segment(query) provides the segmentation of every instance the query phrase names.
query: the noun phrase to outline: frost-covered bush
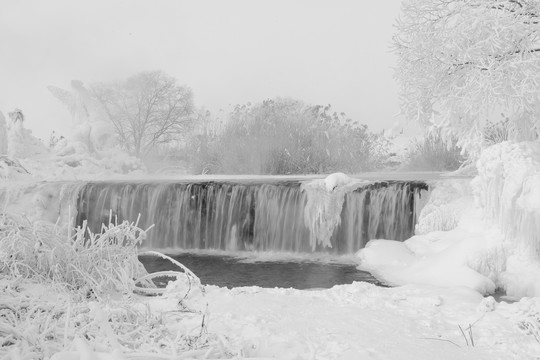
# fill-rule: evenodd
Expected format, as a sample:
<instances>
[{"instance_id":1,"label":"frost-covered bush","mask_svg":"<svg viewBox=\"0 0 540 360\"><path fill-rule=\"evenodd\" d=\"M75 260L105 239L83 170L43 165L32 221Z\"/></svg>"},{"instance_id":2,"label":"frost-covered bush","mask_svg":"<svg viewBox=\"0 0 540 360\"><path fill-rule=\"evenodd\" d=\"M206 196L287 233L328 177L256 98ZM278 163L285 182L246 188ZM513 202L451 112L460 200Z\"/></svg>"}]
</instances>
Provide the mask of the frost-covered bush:
<instances>
[{"instance_id":1,"label":"frost-covered bush","mask_svg":"<svg viewBox=\"0 0 540 360\"><path fill-rule=\"evenodd\" d=\"M485 145L489 146L503 142L509 140L510 136L509 121L508 117L503 120L498 122L494 122L488 121L484 129L483 134Z\"/></svg>"},{"instance_id":2,"label":"frost-covered bush","mask_svg":"<svg viewBox=\"0 0 540 360\"><path fill-rule=\"evenodd\" d=\"M447 141L442 136L440 131L437 131L428 133L422 140L415 140L405 157L403 169L411 171L450 171L458 169L462 165L466 159L462 153L462 149L456 145L456 141L453 137Z\"/></svg>"},{"instance_id":3,"label":"frost-covered bush","mask_svg":"<svg viewBox=\"0 0 540 360\"><path fill-rule=\"evenodd\" d=\"M278 98L253 105L239 105L230 113L228 121L220 133L201 137L197 148L202 150L195 156L195 172L262 174L297 174L330 173L341 171L352 173L374 170L382 167L387 160L388 146L387 140L381 135L371 133L366 126L346 118L345 114L333 112L330 106L311 106L295 100Z\"/></svg>"}]
</instances>

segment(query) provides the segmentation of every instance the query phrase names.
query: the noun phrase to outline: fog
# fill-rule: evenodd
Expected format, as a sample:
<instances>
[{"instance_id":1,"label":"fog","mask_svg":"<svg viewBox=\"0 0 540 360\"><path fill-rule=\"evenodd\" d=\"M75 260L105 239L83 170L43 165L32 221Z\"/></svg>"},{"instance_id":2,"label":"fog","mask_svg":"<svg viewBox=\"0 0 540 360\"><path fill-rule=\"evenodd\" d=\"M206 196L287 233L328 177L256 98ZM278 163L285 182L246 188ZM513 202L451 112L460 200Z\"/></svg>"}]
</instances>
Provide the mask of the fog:
<instances>
[{"instance_id":1,"label":"fog","mask_svg":"<svg viewBox=\"0 0 540 360\"><path fill-rule=\"evenodd\" d=\"M371 2L347 1L236 1L84 1L29 1L4 3L0 18L0 42L2 49L0 60L0 110L5 114L17 107L26 113L26 125L39 137L46 139L54 128L60 134L67 125L70 117L64 106L50 94L45 86L53 85L69 89L69 81L75 78L87 83L125 78L140 71L161 69L193 89L196 105L206 107L214 113L238 103L255 102L278 96L291 97L313 104L332 104L333 108L369 125L372 130L387 128L398 119L394 116L399 112L396 86L392 78L393 55L389 51L394 22L399 10L399 1Z\"/></svg>"}]
</instances>

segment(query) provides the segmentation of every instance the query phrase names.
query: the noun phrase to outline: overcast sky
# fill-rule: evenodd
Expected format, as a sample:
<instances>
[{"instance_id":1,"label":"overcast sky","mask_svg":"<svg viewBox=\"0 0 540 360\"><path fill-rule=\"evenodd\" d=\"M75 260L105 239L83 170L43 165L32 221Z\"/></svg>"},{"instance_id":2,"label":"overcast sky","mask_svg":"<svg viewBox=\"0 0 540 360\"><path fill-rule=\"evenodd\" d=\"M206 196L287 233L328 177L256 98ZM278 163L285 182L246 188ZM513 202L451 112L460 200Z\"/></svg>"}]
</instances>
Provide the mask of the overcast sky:
<instances>
[{"instance_id":1,"label":"overcast sky","mask_svg":"<svg viewBox=\"0 0 540 360\"><path fill-rule=\"evenodd\" d=\"M69 89L71 79L79 79L85 83L121 79L140 71L161 69L194 90L196 104L214 111L239 103L256 102L279 96L293 97L311 104L332 104L336 111L343 112L378 131L392 126L399 111L396 85L392 77L395 60L390 48L393 25L399 12L400 0L373 1L347 0L281 0L149 1L73 1L33 1L2 1L0 16L0 109L5 115L16 107L22 109L27 118L27 125L38 137L47 138L53 129L61 133L69 123L70 116L65 108L49 92L45 86L52 85Z\"/></svg>"}]
</instances>

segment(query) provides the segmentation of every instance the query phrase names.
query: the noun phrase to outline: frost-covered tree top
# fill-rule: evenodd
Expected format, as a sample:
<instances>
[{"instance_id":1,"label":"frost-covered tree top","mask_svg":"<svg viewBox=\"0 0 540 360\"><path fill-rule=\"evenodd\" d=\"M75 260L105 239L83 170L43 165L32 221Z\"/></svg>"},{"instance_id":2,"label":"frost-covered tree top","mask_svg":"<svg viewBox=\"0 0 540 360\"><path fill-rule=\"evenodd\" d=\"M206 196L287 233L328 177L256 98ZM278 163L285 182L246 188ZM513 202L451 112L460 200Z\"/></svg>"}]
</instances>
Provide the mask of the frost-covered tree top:
<instances>
[{"instance_id":1,"label":"frost-covered tree top","mask_svg":"<svg viewBox=\"0 0 540 360\"><path fill-rule=\"evenodd\" d=\"M396 78L399 82L403 111L408 118L420 121L424 125L438 125L459 136L463 145L470 149L482 131L485 121L499 117L501 112L508 116L516 138L537 138L540 127L540 1L523 0L403 0L402 15L397 24L397 33L394 38L394 49L398 56Z\"/></svg>"}]
</instances>

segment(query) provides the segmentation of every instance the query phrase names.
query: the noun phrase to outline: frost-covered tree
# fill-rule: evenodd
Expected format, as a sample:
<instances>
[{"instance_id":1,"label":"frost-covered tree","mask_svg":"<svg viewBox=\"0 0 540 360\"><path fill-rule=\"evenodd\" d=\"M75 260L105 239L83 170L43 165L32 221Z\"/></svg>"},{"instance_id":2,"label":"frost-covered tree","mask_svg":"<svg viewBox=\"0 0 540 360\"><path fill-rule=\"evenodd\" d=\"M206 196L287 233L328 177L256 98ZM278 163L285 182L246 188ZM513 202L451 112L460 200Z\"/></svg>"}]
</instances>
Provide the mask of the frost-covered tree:
<instances>
[{"instance_id":1,"label":"frost-covered tree","mask_svg":"<svg viewBox=\"0 0 540 360\"><path fill-rule=\"evenodd\" d=\"M197 147L205 150L199 153L200 171L208 171L216 173L289 174L329 173L339 171L351 173L374 170L383 167L387 161L388 146L386 138L380 134L375 134L369 131L367 126L348 118L345 114L334 111L331 106L309 105L297 100L285 98L268 99L256 104L237 105L230 113L227 121L222 130L214 136L202 138L206 141Z\"/></svg>"},{"instance_id":2,"label":"frost-covered tree","mask_svg":"<svg viewBox=\"0 0 540 360\"><path fill-rule=\"evenodd\" d=\"M92 88L95 97L103 106L108 117L113 124L120 143L130 152L139 157L143 157L153 150L157 145L169 143L179 139L192 126L194 109L192 91L187 87L178 85L176 79L159 71L143 72L135 75L122 82L96 84Z\"/></svg>"},{"instance_id":3,"label":"frost-covered tree","mask_svg":"<svg viewBox=\"0 0 540 360\"><path fill-rule=\"evenodd\" d=\"M426 125L442 126L459 137L461 145L465 145L469 150L474 149L488 120L496 117L501 111L508 115L513 135L517 139L537 138L540 128L540 0L403 0L402 15L397 24L397 33L394 38L395 51L398 57L396 76L401 88L402 111L410 119L415 119Z\"/></svg>"}]
</instances>

